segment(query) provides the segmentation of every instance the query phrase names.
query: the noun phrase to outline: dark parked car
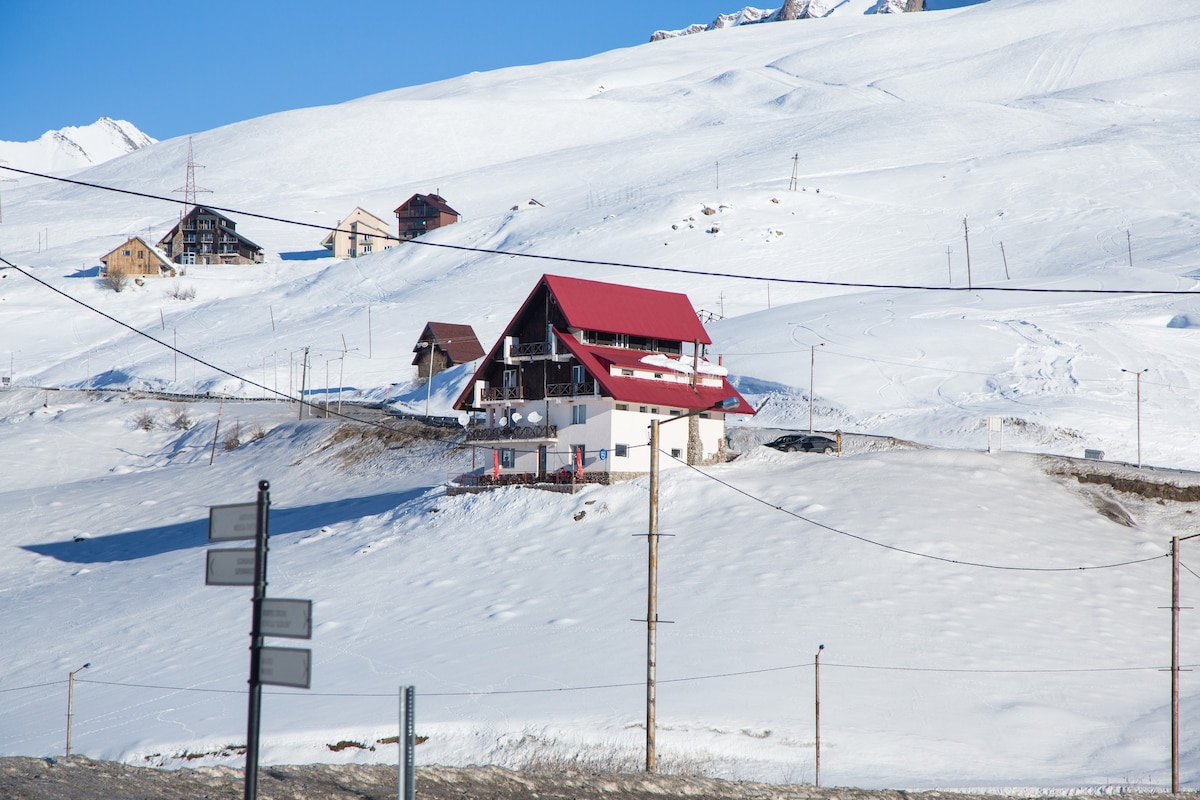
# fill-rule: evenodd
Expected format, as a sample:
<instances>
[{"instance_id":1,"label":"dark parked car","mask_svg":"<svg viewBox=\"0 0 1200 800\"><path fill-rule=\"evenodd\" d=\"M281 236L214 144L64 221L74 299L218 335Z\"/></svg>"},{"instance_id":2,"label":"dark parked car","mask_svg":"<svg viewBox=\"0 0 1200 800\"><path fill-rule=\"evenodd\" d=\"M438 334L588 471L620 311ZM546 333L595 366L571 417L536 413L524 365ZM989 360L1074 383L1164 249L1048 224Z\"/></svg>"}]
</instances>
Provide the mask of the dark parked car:
<instances>
[{"instance_id":1,"label":"dark parked car","mask_svg":"<svg viewBox=\"0 0 1200 800\"><path fill-rule=\"evenodd\" d=\"M837 449L837 443L833 440L823 436L800 434L790 434L779 437L765 446L786 452L794 452L798 451L809 452L834 453Z\"/></svg>"}]
</instances>

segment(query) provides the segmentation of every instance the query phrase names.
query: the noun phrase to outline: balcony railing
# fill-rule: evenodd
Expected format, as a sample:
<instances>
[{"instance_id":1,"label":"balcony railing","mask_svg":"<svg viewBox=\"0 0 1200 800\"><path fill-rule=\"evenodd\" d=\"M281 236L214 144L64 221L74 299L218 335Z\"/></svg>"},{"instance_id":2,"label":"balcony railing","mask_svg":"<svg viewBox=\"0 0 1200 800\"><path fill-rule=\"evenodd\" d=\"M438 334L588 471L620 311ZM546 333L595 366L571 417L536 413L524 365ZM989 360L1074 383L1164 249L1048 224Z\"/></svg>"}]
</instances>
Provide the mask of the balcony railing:
<instances>
[{"instance_id":1,"label":"balcony railing","mask_svg":"<svg viewBox=\"0 0 1200 800\"><path fill-rule=\"evenodd\" d=\"M468 441L502 441L525 440L557 440L557 426L551 425L510 426L497 427L469 426L466 430L466 437Z\"/></svg>"},{"instance_id":2,"label":"balcony railing","mask_svg":"<svg viewBox=\"0 0 1200 800\"><path fill-rule=\"evenodd\" d=\"M523 399L523 387L517 386L515 387L491 387L483 389L481 395L481 400L485 402L491 402Z\"/></svg>"},{"instance_id":3,"label":"balcony railing","mask_svg":"<svg viewBox=\"0 0 1200 800\"><path fill-rule=\"evenodd\" d=\"M591 396L595 394L595 382L584 382L582 383L560 383L548 384L546 387L546 397L557 397Z\"/></svg>"},{"instance_id":4,"label":"balcony railing","mask_svg":"<svg viewBox=\"0 0 1200 800\"><path fill-rule=\"evenodd\" d=\"M544 342L521 342L512 347L510 353L510 357L527 357L545 355L550 352L548 345Z\"/></svg>"}]
</instances>

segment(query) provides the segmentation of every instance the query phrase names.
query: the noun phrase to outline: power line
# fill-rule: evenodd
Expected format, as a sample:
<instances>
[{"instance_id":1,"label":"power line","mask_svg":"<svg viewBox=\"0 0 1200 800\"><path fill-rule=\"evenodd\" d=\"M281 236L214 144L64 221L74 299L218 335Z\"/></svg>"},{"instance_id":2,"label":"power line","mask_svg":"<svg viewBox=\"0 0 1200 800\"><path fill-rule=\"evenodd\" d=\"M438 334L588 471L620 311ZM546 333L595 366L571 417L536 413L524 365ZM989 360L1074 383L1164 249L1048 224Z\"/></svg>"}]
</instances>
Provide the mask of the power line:
<instances>
[{"instance_id":1,"label":"power line","mask_svg":"<svg viewBox=\"0 0 1200 800\"><path fill-rule=\"evenodd\" d=\"M359 418L332 410L325 406L301 398L297 398L221 367L154 337L111 315L71 295L44 281L0 255L0 263L55 293L110 321L171 351L217 372L290 402L296 402L310 409L319 411L327 417L336 417L359 424L394 433L398 430L385 424ZM464 442L456 446L472 449L492 450L497 448ZM521 453L531 453L537 451L521 449Z\"/></svg>"},{"instance_id":2,"label":"power line","mask_svg":"<svg viewBox=\"0 0 1200 800\"><path fill-rule=\"evenodd\" d=\"M913 673L1014 675L1037 674L1087 674L1146 671L1163 671L1165 667L1153 666L1055 668L985 668L919 667L822 662L823 666L847 669ZM564 693L626 688L644 688L644 681L527 689L511 689L446 692L420 692L422 697L473 697ZM815 666L813 661L795 664L663 679L658 683L687 683L806 669ZM220 689L81 679L75 679L79 683L118 687L167 691L244 695L245 689ZM318 697L373 698L396 696L394 691L384 692L307 692L303 694L288 692L268 692L275 695L301 698ZM18 687L4 691L38 688L65 683L57 681L52 683ZM1185 665L1189 670L1200 666L1196 665Z\"/></svg>"},{"instance_id":3,"label":"power line","mask_svg":"<svg viewBox=\"0 0 1200 800\"><path fill-rule=\"evenodd\" d=\"M604 266L707 277L712 277L761 282L844 288L906 290L950 292L978 292L982 291L1014 293L1128 295L1200 295L1198 290L1089 289L1085 288L1072 289L999 286L972 286L962 287L907 284L868 283L760 276L692 269L568 257L423 241L419 239L404 240L386 233L379 238L400 243L481 254L524 258L590 266ZM177 204L179 200L173 198L66 178L0 165L0 168L16 173L77 186ZM345 229L219 206L206 206L214 211L315 229L327 232L352 232Z\"/></svg>"},{"instance_id":4,"label":"power line","mask_svg":"<svg viewBox=\"0 0 1200 800\"><path fill-rule=\"evenodd\" d=\"M954 559L902 548L839 529L804 516L751 493L704 471L671 454L661 451L671 458L701 475L734 491L754 501L820 528L861 542L908 555L946 563L988 569L1008 571L1041 572L1073 572L1109 569L1144 563L1170 556L1169 554L1102 565L1088 565L1068 567L1033 567L1009 565L1000 565Z\"/></svg>"}]
</instances>

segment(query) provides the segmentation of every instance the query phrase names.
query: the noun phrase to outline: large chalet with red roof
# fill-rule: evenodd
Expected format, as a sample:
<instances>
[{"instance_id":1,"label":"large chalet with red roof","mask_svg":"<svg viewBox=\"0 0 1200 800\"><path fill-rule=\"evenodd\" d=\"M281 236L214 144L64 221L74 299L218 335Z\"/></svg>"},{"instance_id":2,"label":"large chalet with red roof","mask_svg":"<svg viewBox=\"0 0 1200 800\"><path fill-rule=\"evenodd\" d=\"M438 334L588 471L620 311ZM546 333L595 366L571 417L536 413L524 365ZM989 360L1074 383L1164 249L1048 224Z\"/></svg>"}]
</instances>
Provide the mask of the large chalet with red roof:
<instances>
[{"instance_id":1,"label":"large chalet with red roof","mask_svg":"<svg viewBox=\"0 0 1200 800\"><path fill-rule=\"evenodd\" d=\"M475 412L480 419L468 427L468 440L495 447L497 470L542 478L562 470L604 481L646 473L649 469L648 431L651 418L666 420L695 411L687 423L660 426L660 451L675 458L662 457L659 468L718 461L723 455L725 413L750 414L754 411L730 384L722 367L703 358L703 349L711 342L686 295L545 274L526 299L455 404L455 408ZM713 408L732 397L738 404L724 411Z\"/></svg>"}]
</instances>

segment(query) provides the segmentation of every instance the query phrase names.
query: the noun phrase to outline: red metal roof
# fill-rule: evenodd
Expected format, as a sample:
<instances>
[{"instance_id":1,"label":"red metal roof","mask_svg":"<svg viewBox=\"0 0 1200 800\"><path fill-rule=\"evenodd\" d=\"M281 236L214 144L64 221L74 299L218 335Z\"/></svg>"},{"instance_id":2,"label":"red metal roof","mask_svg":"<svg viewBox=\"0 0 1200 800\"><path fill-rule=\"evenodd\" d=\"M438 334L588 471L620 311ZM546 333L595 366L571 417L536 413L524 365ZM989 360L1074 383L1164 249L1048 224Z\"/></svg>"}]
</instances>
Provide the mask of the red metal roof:
<instances>
[{"instance_id":1,"label":"red metal roof","mask_svg":"<svg viewBox=\"0 0 1200 800\"><path fill-rule=\"evenodd\" d=\"M564 344L601 386L603 394L618 401L691 410L708 409L730 397L737 397L739 404L724 413L754 414L753 408L733 387L723 376L720 386L693 385L644 378L610 375L608 365L637 365L643 369L655 369L652 365L641 363L640 359L649 353L633 352L619 348L599 347L582 344L571 336L558 333L558 340Z\"/></svg>"},{"instance_id":2,"label":"red metal roof","mask_svg":"<svg viewBox=\"0 0 1200 800\"><path fill-rule=\"evenodd\" d=\"M669 341L712 343L685 294L545 274L543 279L560 307L569 324L573 328L646 337Z\"/></svg>"}]
</instances>

